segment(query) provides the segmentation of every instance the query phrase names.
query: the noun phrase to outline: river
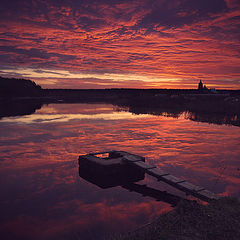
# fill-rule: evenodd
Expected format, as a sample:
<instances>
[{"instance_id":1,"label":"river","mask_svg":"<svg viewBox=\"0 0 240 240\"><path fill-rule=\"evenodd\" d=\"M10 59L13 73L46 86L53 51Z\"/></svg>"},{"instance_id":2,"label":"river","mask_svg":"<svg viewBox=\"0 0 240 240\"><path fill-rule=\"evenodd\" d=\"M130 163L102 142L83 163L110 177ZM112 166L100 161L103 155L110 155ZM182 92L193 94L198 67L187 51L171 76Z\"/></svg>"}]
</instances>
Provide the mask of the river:
<instances>
[{"instance_id":1,"label":"river","mask_svg":"<svg viewBox=\"0 0 240 240\"><path fill-rule=\"evenodd\" d=\"M119 186L103 189L79 176L78 156L84 154L112 150L121 150L140 155L146 157L146 162L153 164L177 177L185 179L223 196L231 196L240 198L240 128L237 126L194 121L187 119L187 113L183 113L175 117L164 115L136 114L109 104L54 104L44 105L33 113L28 115L5 117L0 118L0 214L0 238L20 240L64 239L99 240L110 235L133 230L153 220L160 214L173 208L165 197L157 200L153 197L130 191ZM193 198L165 184L146 176L139 184L164 193L174 195L181 198Z\"/></svg>"}]
</instances>

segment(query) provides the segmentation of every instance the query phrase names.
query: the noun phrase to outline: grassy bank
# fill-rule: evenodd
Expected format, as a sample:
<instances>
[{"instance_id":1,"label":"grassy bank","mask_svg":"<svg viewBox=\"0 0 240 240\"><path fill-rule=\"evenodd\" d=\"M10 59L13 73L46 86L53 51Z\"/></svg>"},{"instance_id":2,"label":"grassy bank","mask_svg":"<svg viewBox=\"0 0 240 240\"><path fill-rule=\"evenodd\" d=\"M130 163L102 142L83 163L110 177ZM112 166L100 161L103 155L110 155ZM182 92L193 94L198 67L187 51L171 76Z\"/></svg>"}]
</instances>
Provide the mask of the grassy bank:
<instances>
[{"instance_id":1,"label":"grassy bank","mask_svg":"<svg viewBox=\"0 0 240 240\"><path fill-rule=\"evenodd\" d=\"M185 203L180 203L174 210L159 217L158 219L147 226L133 232L120 236L109 238L112 240L236 240L240 239L240 203L237 199L223 198L207 205L201 205L195 202Z\"/></svg>"}]
</instances>

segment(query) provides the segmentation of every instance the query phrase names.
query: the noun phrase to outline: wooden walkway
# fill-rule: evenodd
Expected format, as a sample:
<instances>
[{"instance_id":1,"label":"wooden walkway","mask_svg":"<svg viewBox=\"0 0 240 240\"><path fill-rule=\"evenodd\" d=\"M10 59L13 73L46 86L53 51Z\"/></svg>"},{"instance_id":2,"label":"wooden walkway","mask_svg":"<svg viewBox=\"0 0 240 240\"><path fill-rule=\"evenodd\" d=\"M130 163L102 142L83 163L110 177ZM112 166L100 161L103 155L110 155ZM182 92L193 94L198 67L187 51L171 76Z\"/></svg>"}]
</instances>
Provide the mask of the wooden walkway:
<instances>
[{"instance_id":1,"label":"wooden walkway","mask_svg":"<svg viewBox=\"0 0 240 240\"><path fill-rule=\"evenodd\" d=\"M220 196L209 191L202 187L198 186L195 185L189 182L171 175L171 174L165 172L157 168L156 166L148 164L144 162L136 156L131 154L125 154L123 158L123 160L126 164L133 165L146 173L154 177L159 181L162 181L188 194L200 199L204 201L210 202L210 201L219 199L221 197Z\"/></svg>"},{"instance_id":2,"label":"wooden walkway","mask_svg":"<svg viewBox=\"0 0 240 240\"><path fill-rule=\"evenodd\" d=\"M85 155L79 156L79 163L86 166L86 169L94 170L93 171L96 175L103 174L107 174L112 173L113 177L117 173L127 178L126 175L131 176L139 176L134 180L136 181L139 179L143 179L145 173L155 177L158 181L162 181L186 193L187 194L208 202L219 199L220 196L209 191L202 187L193 184L185 180L176 177L172 175L157 168L156 166L145 163L145 159L144 157L133 154L123 151L107 151L105 152L92 153ZM134 169L134 173L128 173L129 169ZM102 154L107 154L109 157L101 157Z\"/></svg>"}]
</instances>

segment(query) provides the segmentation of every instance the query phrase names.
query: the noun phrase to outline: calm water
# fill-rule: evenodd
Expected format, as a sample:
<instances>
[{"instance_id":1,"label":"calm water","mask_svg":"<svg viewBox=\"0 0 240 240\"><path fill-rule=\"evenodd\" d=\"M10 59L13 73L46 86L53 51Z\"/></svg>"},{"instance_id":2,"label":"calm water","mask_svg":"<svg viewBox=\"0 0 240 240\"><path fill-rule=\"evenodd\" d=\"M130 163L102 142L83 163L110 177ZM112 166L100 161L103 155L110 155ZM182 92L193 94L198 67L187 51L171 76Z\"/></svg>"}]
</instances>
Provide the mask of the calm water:
<instances>
[{"instance_id":1,"label":"calm water","mask_svg":"<svg viewBox=\"0 0 240 240\"><path fill-rule=\"evenodd\" d=\"M141 155L146 157L146 161L156 165L178 177L186 179L219 194L240 197L240 128L235 126L219 125L190 121L181 116L177 118L158 116L143 114L135 115L126 111L117 111L112 105L94 104L52 104L44 106L31 115L4 118L0 119L0 214L0 239L81 239L86 240L100 239L112 233L124 232L135 229L152 220L161 213L171 209L171 204L163 201L157 201L153 198L129 191L120 187L102 189L80 177L78 173L78 155L105 150L122 150ZM141 184L181 197L185 197L184 194L162 183L157 183L152 179L147 177Z\"/></svg>"}]
</instances>

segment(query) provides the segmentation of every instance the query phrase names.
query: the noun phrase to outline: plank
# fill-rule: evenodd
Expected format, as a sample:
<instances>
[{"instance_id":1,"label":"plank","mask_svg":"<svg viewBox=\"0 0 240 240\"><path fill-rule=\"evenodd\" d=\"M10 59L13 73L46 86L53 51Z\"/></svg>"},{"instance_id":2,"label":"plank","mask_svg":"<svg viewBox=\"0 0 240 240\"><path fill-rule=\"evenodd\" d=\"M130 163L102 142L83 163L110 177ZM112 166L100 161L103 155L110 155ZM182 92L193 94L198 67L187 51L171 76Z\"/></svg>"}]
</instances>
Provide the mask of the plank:
<instances>
[{"instance_id":1,"label":"plank","mask_svg":"<svg viewBox=\"0 0 240 240\"><path fill-rule=\"evenodd\" d=\"M160 177L162 178L159 180L166 181L164 182L175 184L185 182L185 180L178 178L169 174L170 175L165 175Z\"/></svg>"},{"instance_id":2,"label":"plank","mask_svg":"<svg viewBox=\"0 0 240 240\"><path fill-rule=\"evenodd\" d=\"M207 190L203 190L198 192L197 193L197 194L202 196L203 197L207 198L208 199L215 200L220 198L220 196Z\"/></svg>"},{"instance_id":3,"label":"plank","mask_svg":"<svg viewBox=\"0 0 240 240\"><path fill-rule=\"evenodd\" d=\"M185 189L191 192L191 191L195 191L193 192L204 190L204 188L199 186L193 185L193 184L186 181L185 182L179 183L178 182L177 187L181 189L181 188L184 189Z\"/></svg>"},{"instance_id":4,"label":"plank","mask_svg":"<svg viewBox=\"0 0 240 240\"><path fill-rule=\"evenodd\" d=\"M143 159L133 155L125 155L124 154L123 161L136 162L143 161Z\"/></svg>"},{"instance_id":5,"label":"plank","mask_svg":"<svg viewBox=\"0 0 240 240\"><path fill-rule=\"evenodd\" d=\"M146 172L150 175L154 177L159 178L162 176L166 175L170 175L169 174L159 169L155 168L153 169L147 169L147 171Z\"/></svg>"},{"instance_id":6,"label":"plank","mask_svg":"<svg viewBox=\"0 0 240 240\"><path fill-rule=\"evenodd\" d=\"M144 170L156 168L156 166L150 165L146 163L141 161L136 161L138 162L133 162L132 164Z\"/></svg>"}]
</instances>

